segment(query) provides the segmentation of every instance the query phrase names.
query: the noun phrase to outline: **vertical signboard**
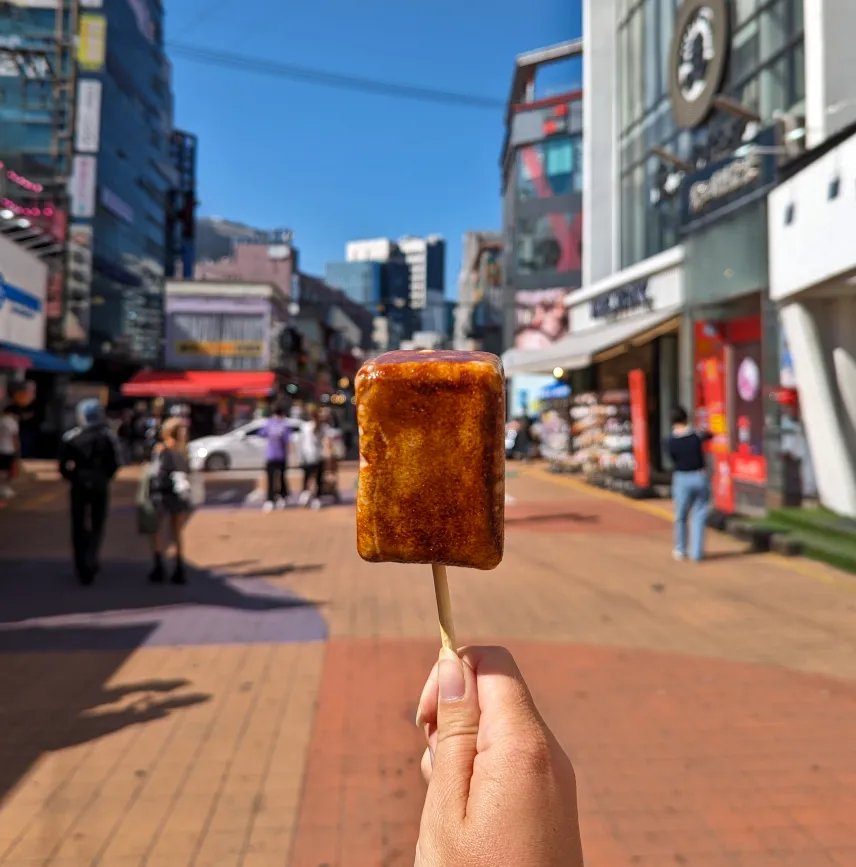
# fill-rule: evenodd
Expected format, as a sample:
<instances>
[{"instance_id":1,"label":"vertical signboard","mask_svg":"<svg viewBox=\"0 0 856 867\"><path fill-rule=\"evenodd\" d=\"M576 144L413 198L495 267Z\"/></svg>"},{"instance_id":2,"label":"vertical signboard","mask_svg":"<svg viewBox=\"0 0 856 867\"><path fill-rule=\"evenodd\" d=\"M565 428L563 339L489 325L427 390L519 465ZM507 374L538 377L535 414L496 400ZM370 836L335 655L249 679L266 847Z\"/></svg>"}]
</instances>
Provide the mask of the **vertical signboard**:
<instances>
[{"instance_id":1,"label":"vertical signboard","mask_svg":"<svg viewBox=\"0 0 856 867\"><path fill-rule=\"evenodd\" d=\"M93 233L91 225L78 223L70 223L67 250L67 268L65 336L70 343L80 343L88 340L90 317L92 270L92 237Z\"/></svg>"},{"instance_id":2,"label":"vertical signboard","mask_svg":"<svg viewBox=\"0 0 856 867\"><path fill-rule=\"evenodd\" d=\"M96 179L97 161L94 156L84 155L75 155L73 159L72 172L70 183L71 213L72 218L79 219L90 219L94 217L96 205Z\"/></svg>"},{"instance_id":3,"label":"vertical signboard","mask_svg":"<svg viewBox=\"0 0 856 867\"><path fill-rule=\"evenodd\" d=\"M104 15L96 14L83 14L80 18L77 52L77 61L81 69L91 72L98 72L103 68L105 59L107 22Z\"/></svg>"},{"instance_id":4,"label":"vertical signboard","mask_svg":"<svg viewBox=\"0 0 856 867\"><path fill-rule=\"evenodd\" d=\"M637 487L644 490L650 487L651 477L646 380L644 371L637 369L629 372L628 376L632 430L634 461L634 482Z\"/></svg>"},{"instance_id":5,"label":"vertical signboard","mask_svg":"<svg viewBox=\"0 0 856 867\"><path fill-rule=\"evenodd\" d=\"M101 118L102 84L98 79L84 78L78 81L75 127L75 148L78 153L85 154L94 154L98 152L100 144L100 124Z\"/></svg>"}]
</instances>

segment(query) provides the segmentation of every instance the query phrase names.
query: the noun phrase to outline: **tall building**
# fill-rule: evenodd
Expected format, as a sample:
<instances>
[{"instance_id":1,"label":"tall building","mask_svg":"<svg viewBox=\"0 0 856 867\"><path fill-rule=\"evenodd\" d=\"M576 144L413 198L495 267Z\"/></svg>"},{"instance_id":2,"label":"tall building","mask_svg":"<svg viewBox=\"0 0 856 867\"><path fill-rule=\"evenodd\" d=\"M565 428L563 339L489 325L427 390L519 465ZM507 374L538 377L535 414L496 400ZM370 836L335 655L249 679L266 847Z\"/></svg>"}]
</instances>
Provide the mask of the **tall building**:
<instances>
[{"instance_id":1,"label":"tall building","mask_svg":"<svg viewBox=\"0 0 856 867\"><path fill-rule=\"evenodd\" d=\"M458 282L458 298L454 314L453 342L456 349L481 349L499 354L506 348L502 340L505 294L503 289L502 266L503 241L501 232L470 231L464 234L461 267Z\"/></svg>"},{"instance_id":2,"label":"tall building","mask_svg":"<svg viewBox=\"0 0 856 867\"><path fill-rule=\"evenodd\" d=\"M171 70L163 48L163 8L159 0L104 0L100 3L45 2L41 0L18 0L0 18L5 45L23 40L31 51L49 45L53 54L35 58L33 66L19 66L17 106L3 117L0 159L30 182L27 192L62 199L62 191L68 189L67 199L41 208L68 212L65 278L59 292L49 298L49 308L62 311L62 337L67 348L117 363L154 363L160 355L163 309L167 195L176 177L169 157L172 128ZM37 103L37 83L52 75L53 104ZM45 123L56 112L58 124Z\"/></svg>"},{"instance_id":3,"label":"tall building","mask_svg":"<svg viewBox=\"0 0 856 867\"><path fill-rule=\"evenodd\" d=\"M377 261L364 260L360 261L336 262L327 263L325 270L325 282L345 293L349 299L375 312L382 301L382 274L385 263Z\"/></svg>"},{"instance_id":4,"label":"tall building","mask_svg":"<svg viewBox=\"0 0 856 867\"><path fill-rule=\"evenodd\" d=\"M421 238L409 236L401 238L398 242L398 247L410 267L410 299L412 308L417 311L425 308L428 302L428 290L445 294L445 240L438 235L431 235L425 238Z\"/></svg>"},{"instance_id":5,"label":"tall building","mask_svg":"<svg viewBox=\"0 0 856 867\"><path fill-rule=\"evenodd\" d=\"M179 267L183 279L192 279L196 260L196 165L197 137L185 132L176 130L171 134L170 149L171 161L176 174L176 183L168 192L166 220L166 237L165 268L167 277L175 277Z\"/></svg>"},{"instance_id":6,"label":"tall building","mask_svg":"<svg viewBox=\"0 0 856 867\"><path fill-rule=\"evenodd\" d=\"M503 206L504 259L502 268L505 291L503 345L526 350L547 346L566 335L568 323L562 302L566 293L582 284L583 161L583 94L577 81L560 93L540 94L537 89L539 72L548 66L578 57L583 49L579 39L519 55L516 59L506 120L506 132L500 159Z\"/></svg>"},{"instance_id":7,"label":"tall building","mask_svg":"<svg viewBox=\"0 0 856 867\"><path fill-rule=\"evenodd\" d=\"M372 239L348 242L346 246L346 258L348 262L367 261L383 262L401 260L406 261L410 274L410 307L414 310L422 310L427 305L429 289L445 294L445 241L440 235L431 235L425 238L410 236L404 236L396 242L385 238Z\"/></svg>"}]
</instances>

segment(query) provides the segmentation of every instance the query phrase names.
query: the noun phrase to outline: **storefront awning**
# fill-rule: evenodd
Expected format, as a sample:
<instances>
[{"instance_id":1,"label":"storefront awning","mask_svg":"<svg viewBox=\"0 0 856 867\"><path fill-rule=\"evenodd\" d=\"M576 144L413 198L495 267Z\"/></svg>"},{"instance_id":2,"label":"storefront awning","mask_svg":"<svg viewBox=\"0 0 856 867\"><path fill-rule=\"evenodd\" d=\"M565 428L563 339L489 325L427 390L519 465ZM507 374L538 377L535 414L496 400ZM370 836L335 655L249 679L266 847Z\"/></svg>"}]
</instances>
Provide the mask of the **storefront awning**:
<instances>
[{"instance_id":1,"label":"storefront awning","mask_svg":"<svg viewBox=\"0 0 856 867\"><path fill-rule=\"evenodd\" d=\"M0 342L0 367L22 368L37 371L59 373L73 373L74 369L69 362L62 358L45 351L26 348L13 344Z\"/></svg>"},{"instance_id":2,"label":"storefront awning","mask_svg":"<svg viewBox=\"0 0 856 867\"><path fill-rule=\"evenodd\" d=\"M125 396L136 397L159 397L177 399L188 399L214 396L267 397L274 388L275 374L267 371L174 371L148 372L144 371L136 374L122 386L122 392Z\"/></svg>"},{"instance_id":3,"label":"storefront awning","mask_svg":"<svg viewBox=\"0 0 856 867\"><path fill-rule=\"evenodd\" d=\"M612 322L607 325L568 335L550 346L537 350L510 349L503 354L502 359L506 376L524 373L550 373L557 367L567 370L582 369L591 366L596 355L639 337L678 316L682 310L680 306L631 316Z\"/></svg>"}]
</instances>

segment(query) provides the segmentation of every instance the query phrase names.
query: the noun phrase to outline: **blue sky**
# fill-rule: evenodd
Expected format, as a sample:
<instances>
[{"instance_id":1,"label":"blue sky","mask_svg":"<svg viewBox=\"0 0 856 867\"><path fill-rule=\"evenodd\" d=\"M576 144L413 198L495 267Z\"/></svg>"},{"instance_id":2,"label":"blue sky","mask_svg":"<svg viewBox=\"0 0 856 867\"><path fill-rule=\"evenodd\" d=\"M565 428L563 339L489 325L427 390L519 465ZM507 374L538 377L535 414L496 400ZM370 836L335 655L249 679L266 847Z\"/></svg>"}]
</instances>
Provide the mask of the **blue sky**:
<instances>
[{"instance_id":1,"label":"blue sky","mask_svg":"<svg viewBox=\"0 0 856 867\"><path fill-rule=\"evenodd\" d=\"M503 111L418 102L339 90L231 69L218 69L173 57L177 126L199 135L199 195L202 215L219 215L264 228L292 227L303 270L322 274L325 261L342 260L347 239L441 233L448 242L447 293L454 294L460 262L461 239L465 230L500 228L499 157L503 131ZM166 40L342 73L507 99L515 54L580 35L579 0L435 0L430 4L382 0L205 0L167 0ZM556 68L545 81L551 89L580 81L576 71Z\"/></svg>"}]
</instances>

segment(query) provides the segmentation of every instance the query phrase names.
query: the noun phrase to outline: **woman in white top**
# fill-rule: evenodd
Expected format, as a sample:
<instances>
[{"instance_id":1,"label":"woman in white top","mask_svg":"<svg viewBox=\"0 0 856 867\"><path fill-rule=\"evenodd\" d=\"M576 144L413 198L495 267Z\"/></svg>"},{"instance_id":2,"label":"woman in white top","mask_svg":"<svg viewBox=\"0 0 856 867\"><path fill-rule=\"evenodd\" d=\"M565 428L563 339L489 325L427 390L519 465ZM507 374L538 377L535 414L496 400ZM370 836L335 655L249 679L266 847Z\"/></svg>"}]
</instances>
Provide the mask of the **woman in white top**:
<instances>
[{"instance_id":1,"label":"woman in white top","mask_svg":"<svg viewBox=\"0 0 856 867\"><path fill-rule=\"evenodd\" d=\"M3 403L0 407L0 503L4 504L15 495L10 483L20 451L20 431L18 421L14 414L10 412L8 403Z\"/></svg>"},{"instance_id":2,"label":"woman in white top","mask_svg":"<svg viewBox=\"0 0 856 867\"><path fill-rule=\"evenodd\" d=\"M329 446L328 426L324 423L320 410L316 407L311 407L309 411L309 419L302 423L298 438L298 445L304 473L303 489L300 498L300 504L305 506L311 504L315 508L320 507L320 499L322 491L324 462ZM312 481L315 485L315 494L314 499L309 489Z\"/></svg>"}]
</instances>

